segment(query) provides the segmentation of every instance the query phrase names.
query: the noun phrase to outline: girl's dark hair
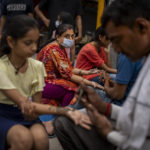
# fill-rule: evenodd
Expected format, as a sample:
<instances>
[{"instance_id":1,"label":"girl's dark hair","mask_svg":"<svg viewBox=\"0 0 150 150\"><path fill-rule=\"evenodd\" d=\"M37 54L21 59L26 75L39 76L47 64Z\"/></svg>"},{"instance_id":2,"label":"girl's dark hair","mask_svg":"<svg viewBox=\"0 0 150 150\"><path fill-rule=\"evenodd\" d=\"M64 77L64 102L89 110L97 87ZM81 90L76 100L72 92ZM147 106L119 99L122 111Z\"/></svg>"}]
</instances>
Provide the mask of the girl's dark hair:
<instances>
[{"instance_id":1,"label":"girl's dark hair","mask_svg":"<svg viewBox=\"0 0 150 150\"><path fill-rule=\"evenodd\" d=\"M15 17L8 18L5 24L4 29L2 34L2 38L0 42L0 56L2 56L6 54L9 54L11 50L11 49L8 44L7 41L7 37L10 36L16 41L21 38L23 38L30 29L37 28L38 30L38 25L36 21L33 18L26 15L19 15L17 16L13 16Z\"/></svg>"},{"instance_id":2,"label":"girl's dark hair","mask_svg":"<svg viewBox=\"0 0 150 150\"><path fill-rule=\"evenodd\" d=\"M62 24L69 24L73 25L73 18L71 14L67 12L63 11L61 12L60 12L58 16L59 16L62 22Z\"/></svg>"},{"instance_id":3,"label":"girl's dark hair","mask_svg":"<svg viewBox=\"0 0 150 150\"><path fill-rule=\"evenodd\" d=\"M65 32L68 30L73 29L73 26L69 24L61 24L61 26L60 24L56 30L56 35L60 36Z\"/></svg>"},{"instance_id":4,"label":"girl's dark hair","mask_svg":"<svg viewBox=\"0 0 150 150\"><path fill-rule=\"evenodd\" d=\"M101 41L99 39L99 35L103 37L103 36L107 36L105 29L102 27L98 27L100 28L96 28L98 29L96 30L92 40L97 42Z\"/></svg>"}]
</instances>

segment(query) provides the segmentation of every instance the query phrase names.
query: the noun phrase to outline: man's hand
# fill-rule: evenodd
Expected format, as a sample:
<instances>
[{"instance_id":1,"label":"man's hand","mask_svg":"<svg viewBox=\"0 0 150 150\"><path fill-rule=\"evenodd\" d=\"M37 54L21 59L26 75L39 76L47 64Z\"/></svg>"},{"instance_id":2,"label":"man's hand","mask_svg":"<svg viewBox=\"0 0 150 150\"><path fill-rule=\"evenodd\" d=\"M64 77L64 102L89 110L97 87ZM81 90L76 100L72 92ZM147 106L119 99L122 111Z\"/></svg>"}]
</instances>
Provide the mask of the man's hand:
<instances>
[{"instance_id":1,"label":"man's hand","mask_svg":"<svg viewBox=\"0 0 150 150\"><path fill-rule=\"evenodd\" d=\"M99 113L93 105L89 104L86 106L88 113L88 114L91 120L96 127L99 133L105 138L107 138L108 133L112 131L113 129L112 125L108 119L103 115Z\"/></svg>"},{"instance_id":2,"label":"man's hand","mask_svg":"<svg viewBox=\"0 0 150 150\"><path fill-rule=\"evenodd\" d=\"M84 92L82 93L84 93L82 97L86 99L87 102L91 104L101 113L105 113L105 111L107 107L107 103L103 102L101 99L95 91L94 89L88 87L83 84L82 83L81 88L82 88ZM78 93L79 95L78 91L76 96L78 97ZM84 105L84 102L83 103Z\"/></svg>"}]
</instances>

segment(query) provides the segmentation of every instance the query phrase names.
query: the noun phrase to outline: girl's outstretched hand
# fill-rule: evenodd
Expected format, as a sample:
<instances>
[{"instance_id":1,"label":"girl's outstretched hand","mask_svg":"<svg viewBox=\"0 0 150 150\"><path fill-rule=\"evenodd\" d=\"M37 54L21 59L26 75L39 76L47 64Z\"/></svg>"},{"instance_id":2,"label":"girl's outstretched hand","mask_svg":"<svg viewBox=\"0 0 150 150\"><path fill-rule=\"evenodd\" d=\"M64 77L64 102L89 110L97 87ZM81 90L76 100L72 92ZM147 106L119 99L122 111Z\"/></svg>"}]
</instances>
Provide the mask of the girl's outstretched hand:
<instances>
[{"instance_id":1,"label":"girl's outstretched hand","mask_svg":"<svg viewBox=\"0 0 150 150\"><path fill-rule=\"evenodd\" d=\"M76 125L79 125L84 128L88 130L92 129L91 128L92 123L88 115L81 112L77 110L72 110L74 111L70 110L69 109L68 113L67 113L69 118L73 120Z\"/></svg>"}]
</instances>

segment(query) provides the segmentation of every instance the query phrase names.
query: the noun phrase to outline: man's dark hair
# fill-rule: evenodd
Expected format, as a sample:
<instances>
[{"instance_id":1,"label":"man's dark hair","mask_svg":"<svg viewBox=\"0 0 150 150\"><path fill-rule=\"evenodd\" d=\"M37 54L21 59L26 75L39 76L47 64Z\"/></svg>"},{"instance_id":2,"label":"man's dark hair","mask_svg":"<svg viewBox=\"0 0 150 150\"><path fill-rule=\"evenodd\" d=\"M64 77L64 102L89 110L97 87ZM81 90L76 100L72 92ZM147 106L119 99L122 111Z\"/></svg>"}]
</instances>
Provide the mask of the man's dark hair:
<instances>
[{"instance_id":1,"label":"man's dark hair","mask_svg":"<svg viewBox=\"0 0 150 150\"><path fill-rule=\"evenodd\" d=\"M109 21L112 21L116 26L121 25L125 25L131 28L132 28L134 24L136 19L140 17L144 18L148 20L150 20L150 0L114 0L109 6L108 5L104 11L102 19L102 26L105 27Z\"/></svg>"}]
</instances>

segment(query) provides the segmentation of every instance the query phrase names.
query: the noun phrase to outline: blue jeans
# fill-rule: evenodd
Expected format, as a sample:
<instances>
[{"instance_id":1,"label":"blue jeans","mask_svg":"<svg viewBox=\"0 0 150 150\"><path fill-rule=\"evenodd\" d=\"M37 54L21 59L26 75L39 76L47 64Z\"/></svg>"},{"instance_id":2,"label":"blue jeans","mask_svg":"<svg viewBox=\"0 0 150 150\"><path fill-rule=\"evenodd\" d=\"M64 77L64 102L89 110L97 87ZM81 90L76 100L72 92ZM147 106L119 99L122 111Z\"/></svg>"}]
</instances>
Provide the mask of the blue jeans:
<instances>
[{"instance_id":1,"label":"blue jeans","mask_svg":"<svg viewBox=\"0 0 150 150\"><path fill-rule=\"evenodd\" d=\"M104 83L101 81L99 76L97 76L91 79L90 80L98 83L103 86L104 86ZM116 74L109 74L110 78L113 80L115 80L116 76Z\"/></svg>"},{"instance_id":2,"label":"blue jeans","mask_svg":"<svg viewBox=\"0 0 150 150\"><path fill-rule=\"evenodd\" d=\"M103 101L107 103L111 103L115 104L119 106L122 106L124 102L125 98L120 100L112 99L110 98L108 94L104 91L97 89L96 88L96 92Z\"/></svg>"}]
</instances>

